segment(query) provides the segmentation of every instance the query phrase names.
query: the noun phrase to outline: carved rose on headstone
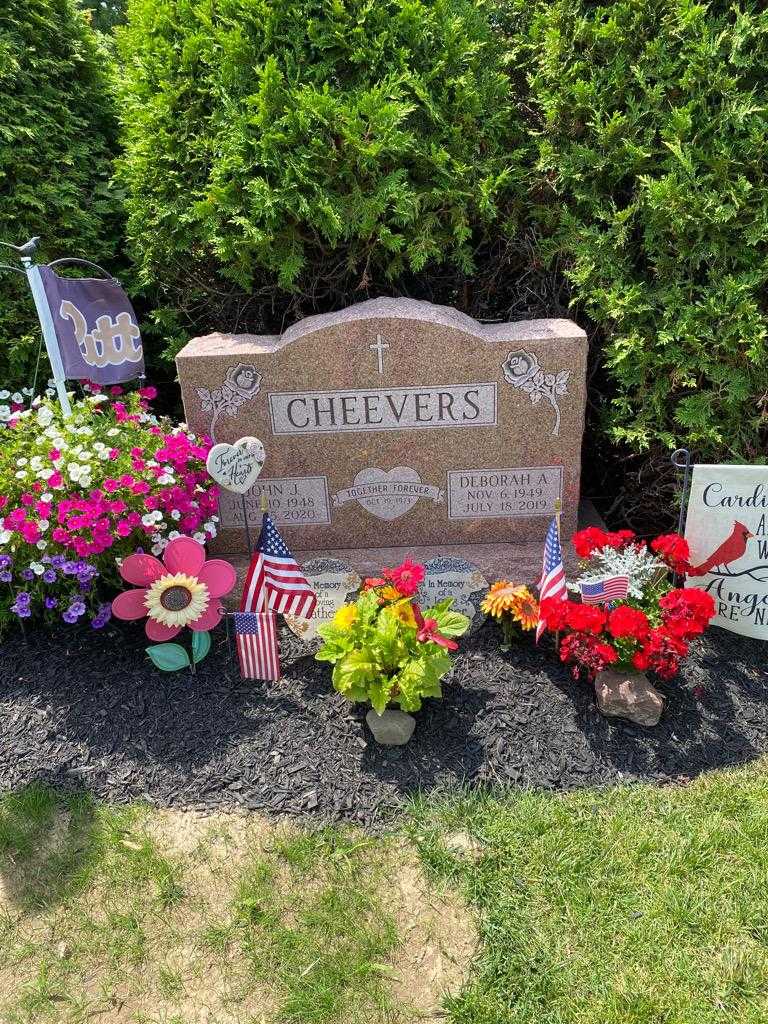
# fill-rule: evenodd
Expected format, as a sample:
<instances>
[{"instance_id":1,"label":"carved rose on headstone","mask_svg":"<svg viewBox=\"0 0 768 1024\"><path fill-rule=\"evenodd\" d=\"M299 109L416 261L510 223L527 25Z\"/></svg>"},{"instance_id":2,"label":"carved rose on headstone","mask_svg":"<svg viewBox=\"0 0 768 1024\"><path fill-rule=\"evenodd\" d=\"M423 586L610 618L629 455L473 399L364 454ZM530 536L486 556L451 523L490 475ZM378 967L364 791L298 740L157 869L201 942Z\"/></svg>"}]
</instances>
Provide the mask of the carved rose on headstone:
<instances>
[{"instance_id":1,"label":"carved rose on headstone","mask_svg":"<svg viewBox=\"0 0 768 1024\"><path fill-rule=\"evenodd\" d=\"M201 411L212 413L209 429L211 435L215 440L215 426L221 414L232 417L236 416L239 408L246 402L255 398L260 389L261 375L252 364L239 364L229 369L221 387L210 390L206 388L196 388L201 401Z\"/></svg>"},{"instance_id":2,"label":"carved rose on headstone","mask_svg":"<svg viewBox=\"0 0 768 1024\"><path fill-rule=\"evenodd\" d=\"M502 366L505 378L510 384L528 394L532 405L538 405L542 398L546 398L555 412L555 423L551 436L558 436L560 425L560 411L557 397L567 394L567 384L570 373L569 369L555 373L547 373L540 367L536 355L521 350L508 355Z\"/></svg>"}]
</instances>

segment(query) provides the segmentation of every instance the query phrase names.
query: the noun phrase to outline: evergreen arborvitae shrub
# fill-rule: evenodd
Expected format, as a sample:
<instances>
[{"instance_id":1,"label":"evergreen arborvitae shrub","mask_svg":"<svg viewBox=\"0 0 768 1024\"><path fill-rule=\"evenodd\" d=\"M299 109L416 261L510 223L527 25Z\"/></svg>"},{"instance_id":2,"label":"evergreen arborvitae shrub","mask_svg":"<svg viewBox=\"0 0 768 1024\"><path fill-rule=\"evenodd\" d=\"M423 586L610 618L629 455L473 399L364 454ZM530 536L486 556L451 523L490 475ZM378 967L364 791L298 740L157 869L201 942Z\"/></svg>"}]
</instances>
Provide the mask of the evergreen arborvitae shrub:
<instances>
[{"instance_id":1,"label":"evergreen arborvitae shrub","mask_svg":"<svg viewBox=\"0 0 768 1024\"><path fill-rule=\"evenodd\" d=\"M475 247L498 215L498 201L513 174L519 132L517 115L509 100L504 39L491 23L488 0L163 0L129 0L127 25L117 33L122 62L123 155L120 175L127 191L128 232L143 283L166 285L187 314L212 305L224 310L229 293L243 297L222 327L258 322L259 312L285 292L302 293L316 309L355 300L359 293L441 264L471 272Z\"/></svg>"},{"instance_id":2,"label":"evergreen arborvitae shrub","mask_svg":"<svg viewBox=\"0 0 768 1024\"><path fill-rule=\"evenodd\" d=\"M36 234L43 237L38 259L79 255L99 262L114 252L119 224L109 183L115 144L116 129L104 58L83 13L72 0L5 0L0 6L0 240L18 245ZM9 271L0 271L0 388L9 384L15 387L31 383L40 334L26 279ZM0 246L0 262L15 264L17 259ZM43 358L43 382L49 372Z\"/></svg>"},{"instance_id":3,"label":"evergreen arborvitae shrub","mask_svg":"<svg viewBox=\"0 0 768 1024\"><path fill-rule=\"evenodd\" d=\"M678 0L627 0L601 5L579 0L541 4L531 30L531 103L540 113L540 171L561 211L560 233L547 244L568 260L575 299L608 336L603 358L616 389L604 420L611 436L638 449L689 443L700 457L764 459L768 434L768 361L765 354L768 263L768 20L764 4Z\"/></svg>"}]
</instances>

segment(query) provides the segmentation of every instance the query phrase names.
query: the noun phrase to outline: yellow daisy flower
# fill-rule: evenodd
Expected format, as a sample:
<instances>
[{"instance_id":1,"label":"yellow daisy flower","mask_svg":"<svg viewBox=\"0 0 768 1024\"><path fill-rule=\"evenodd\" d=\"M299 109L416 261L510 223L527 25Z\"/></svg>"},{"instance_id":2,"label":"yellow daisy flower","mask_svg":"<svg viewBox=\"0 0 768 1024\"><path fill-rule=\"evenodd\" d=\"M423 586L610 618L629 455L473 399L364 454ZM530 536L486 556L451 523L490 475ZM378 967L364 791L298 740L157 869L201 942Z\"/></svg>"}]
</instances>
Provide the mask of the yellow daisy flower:
<instances>
[{"instance_id":1,"label":"yellow daisy flower","mask_svg":"<svg viewBox=\"0 0 768 1024\"><path fill-rule=\"evenodd\" d=\"M357 607L353 604L343 604L336 612L333 619L333 624L336 628L346 631L350 630L358 615Z\"/></svg>"}]
</instances>

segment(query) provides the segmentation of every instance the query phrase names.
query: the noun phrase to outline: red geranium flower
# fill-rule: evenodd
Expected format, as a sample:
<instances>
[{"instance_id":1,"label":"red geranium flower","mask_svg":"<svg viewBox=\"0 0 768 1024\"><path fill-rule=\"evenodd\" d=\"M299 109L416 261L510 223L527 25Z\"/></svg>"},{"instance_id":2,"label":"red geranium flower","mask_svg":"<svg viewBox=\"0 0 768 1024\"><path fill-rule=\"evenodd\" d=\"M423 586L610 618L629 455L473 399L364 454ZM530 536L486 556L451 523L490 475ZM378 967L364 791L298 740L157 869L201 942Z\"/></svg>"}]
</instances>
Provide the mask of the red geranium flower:
<instances>
[{"instance_id":1,"label":"red geranium flower","mask_svg":"<svg viewBox=\"0 0 768 1024\"><path fill-rule=\"evenodd\" d=\"M604 610L600 607L572 602L569 602L567 617L567 625L575 631L596 634L600 633L605 625L607 616Z\"/></svg>"},{"instance_id":2,"label":"red geranium flower","mask_svg":"<svg viewBox=\"0 0 768 1024\"><path fill-rule=\"evenodd\" d=\"M636 539L634 532L630 530L624 530L609 532L596 527L588 527L575 533L572 539L577 555L582 558L588 558L595 552L608 547L616 549L621 549Z\"/></svg>"},{"instance_id":3,"label":"red geranium flower","mask_svg":"<svg viewBox=\"0 0 768 1024\"><path fill-rule=\"evenodd\" d=\"M715 613L715 602L710 594L698 588L678 588L669 592L659 600L659 605L664 614L664 625L669 633L684 638L702 633Z\"/></svg>"},{"instance_id":4,"label":"red geranium flower","mask_svg":"<svg viewBox=\"0 0 768 1024\"><path fill-rule=\"evenodd\" d=\"M658 555L676 572L681 573L686 571L690 553L687 541L677 533L660 535L650 543L651 550Z\"/></svg>"},{"instance_id":5,"label":"red geranium flower","mask_svg":"<svg viewBox=\"0 0 768 1024\"><path fill-rule=\"evenodd\" d=\"M639 641L643 640L649 634L650 624L648 619L643 611L627 605L621 605L609 612L607 629L614 638L631 637Z\"/></svg>"},{"instance_id":6,"label":"red geranium flower","mask_svg":"<svg viewBox=\"0 0 768 1024\"><path fill-rule=\"evenodd\" d=\"M568 608L569 602L560 598L550 598L543 599L540 605L540 617L544 622L547 629L553 632L557 632L563 630L567 624Z\"/></svg>"}]
</instances>

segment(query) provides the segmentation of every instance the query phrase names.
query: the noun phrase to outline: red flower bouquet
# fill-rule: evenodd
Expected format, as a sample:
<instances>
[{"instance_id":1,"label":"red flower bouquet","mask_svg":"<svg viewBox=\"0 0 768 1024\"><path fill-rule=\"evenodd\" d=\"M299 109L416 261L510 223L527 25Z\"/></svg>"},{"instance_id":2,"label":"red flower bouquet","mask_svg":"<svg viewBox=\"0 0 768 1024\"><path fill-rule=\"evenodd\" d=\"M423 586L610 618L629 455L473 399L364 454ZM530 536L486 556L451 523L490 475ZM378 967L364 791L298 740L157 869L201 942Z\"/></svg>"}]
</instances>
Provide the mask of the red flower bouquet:
<instances>
[{"instance_id":1,"label":"red flower bouquet","mask_svg":"<svg viewBox=\"0 0 768 1024\"><path fill-rule=\"evenodd\" d=\"M711 594L695 588L673 589L671 573L683 572L688 563L688 545L678 534L662 535L647 544L627 530L611 533L591 526L575 534L572 542L583 561L582 582L609 576L627 575L629 582L627 596L624 600L604 605L584 604L578 601L550 599L541 603L541 616L548 630L562 637L559 646L560 660L571 665L576 678L583 672L591 679L608 668L638 672L651 671L667 681L675 676L688 652L690 640L703 632L716 610Z\"/></svg>"}]
</instances>

